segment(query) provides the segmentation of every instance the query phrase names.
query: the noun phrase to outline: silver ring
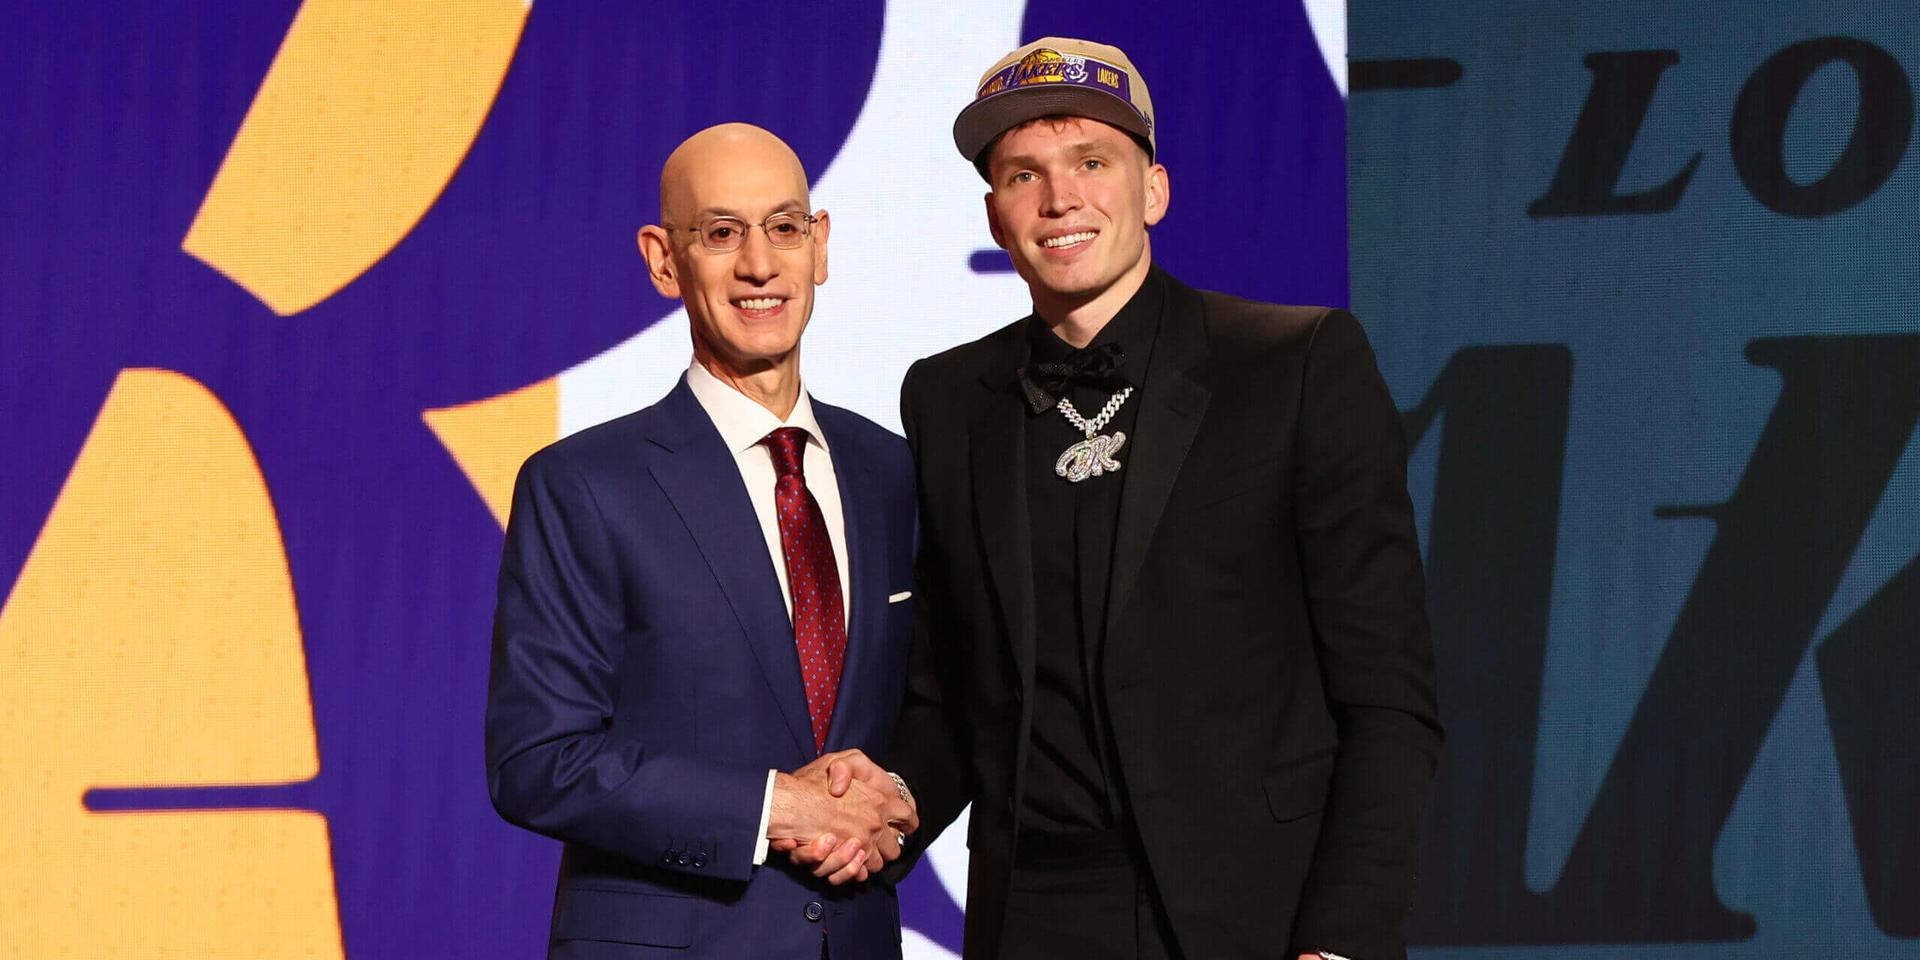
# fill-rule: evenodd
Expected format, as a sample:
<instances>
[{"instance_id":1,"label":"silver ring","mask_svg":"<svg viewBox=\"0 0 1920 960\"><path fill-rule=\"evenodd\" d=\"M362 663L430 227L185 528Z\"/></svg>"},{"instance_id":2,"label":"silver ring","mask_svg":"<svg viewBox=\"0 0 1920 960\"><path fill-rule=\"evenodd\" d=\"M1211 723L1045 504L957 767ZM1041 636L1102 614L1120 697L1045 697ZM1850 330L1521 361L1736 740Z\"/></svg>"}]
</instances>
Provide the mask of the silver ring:
<instances>
[{"instance_id":1,"label":"silver ring","mask_svg":"<svg viewBox=\"0 0 1920 960\"><path fill-rule=\"evenodd\" d=\"M912 802L911 795L904 780L900 775L889 771L887 775L891 778L902 801L911 804Z\"/></svg>"}]
</instances>

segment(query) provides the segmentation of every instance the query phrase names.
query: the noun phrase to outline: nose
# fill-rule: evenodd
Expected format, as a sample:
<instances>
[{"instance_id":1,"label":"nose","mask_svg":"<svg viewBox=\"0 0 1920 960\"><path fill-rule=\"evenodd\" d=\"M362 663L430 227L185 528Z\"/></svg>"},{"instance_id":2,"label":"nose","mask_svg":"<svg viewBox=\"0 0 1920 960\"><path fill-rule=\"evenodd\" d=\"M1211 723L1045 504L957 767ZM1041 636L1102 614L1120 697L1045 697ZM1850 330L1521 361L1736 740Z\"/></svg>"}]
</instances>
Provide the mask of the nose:
<instances>
[{"instance_id":1,"label":"nose","mask_svg":"<svg viewBox=\"0 0 1920 960\"><path fill-rule=\"evenodd\" d=\"M1064 215L1080 208L1083 202L1073 184L1061 178L1049 178L1046 183L1045 194L1042 199L1042 211L1044 215L1056 217Z\"/></svg>"},{"instance_id":2,"label":"nose","mask_svg":"<svg viewBox=\"0 0 1920 960\"><path fill-rule=\"evenodd\" d=\"M775 250L763 227L748 226L734 261L734 270L737 278L759 285L769 282L776 277L779 271L779 265Z\"/></svg>"}]
</instances>

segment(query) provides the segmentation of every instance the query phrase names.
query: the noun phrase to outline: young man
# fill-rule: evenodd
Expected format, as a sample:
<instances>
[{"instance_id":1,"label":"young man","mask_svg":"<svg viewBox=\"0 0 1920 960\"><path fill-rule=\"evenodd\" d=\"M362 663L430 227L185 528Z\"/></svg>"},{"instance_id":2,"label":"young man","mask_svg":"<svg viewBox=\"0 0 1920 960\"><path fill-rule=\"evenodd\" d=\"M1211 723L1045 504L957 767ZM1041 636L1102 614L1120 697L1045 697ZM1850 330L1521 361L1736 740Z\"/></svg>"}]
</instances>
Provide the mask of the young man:
<instances>
[{"instance_id":1,"label":"young man","mask_svg":"<svg viewBox=\"0 0 1920 960\"><path fill-rule=\"evenodd\" d=\"M1189 288L1152 264L1150 229L1169 211L1169 173L1155 159L1154 113L1144 80L1118 48L1050 37L1016 50L991 68L954 126L955 143L987 180L987 225L1030 289L1034 313L982 339L916 363L903 386L903 417L918 472L923 531L917 641L907 701L890 753L929 828L912 843L916 849L972 802L966 949L968 958L1345 956L1361 960L1400 959L1422 798L1441 745L1402 430L1359 323L1343 310L1258 303Z\"/></svg>"},{"instance_id":2,"label":"young man","mask_svg":"<svg viewBox=\"0 0 1920 960\"><path fill-rule=\"evenodd\" d=\"M560 958L655 957L661 947L687 957L899 957L897 909L890 884L857 882L892 858L917 822L903 790L885 776L828 789L827 766L885 748L901 699L912 612L900 601L911 581L915 516L910 462L900 438L848 411L811 401L799 378L800 339L811 315L814 286L827 278L828 214L809 210L807 177L788 146L760 128L732 123L697 133L670 156L661 175L661 225L643 227L638 241L657 289L686 303L694 357L681 383L654 406L562 440L529 459L518 481L502 563L487 714L488 788L506 820L564 841L549 957ZM806 868L768 854L770 841L815 852Z\"/></svg>"}]
</instances>

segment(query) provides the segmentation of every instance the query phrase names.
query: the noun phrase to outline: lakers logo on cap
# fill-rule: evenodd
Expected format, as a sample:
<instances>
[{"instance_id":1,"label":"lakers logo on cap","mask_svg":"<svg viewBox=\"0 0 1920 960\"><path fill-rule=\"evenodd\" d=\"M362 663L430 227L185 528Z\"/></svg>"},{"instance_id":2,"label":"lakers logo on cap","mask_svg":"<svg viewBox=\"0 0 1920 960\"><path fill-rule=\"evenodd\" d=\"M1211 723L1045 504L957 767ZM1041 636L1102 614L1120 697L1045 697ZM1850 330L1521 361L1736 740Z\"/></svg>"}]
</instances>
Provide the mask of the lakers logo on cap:
<instances>
[{"instance_id":1,"label":"lakers logo on cap","mask_svg":"<svg viewBox=\"0 0 1920 960\"><path fill-rule=\"evenodd\" d=\"M1115 47L1067 38L1047 37L1012 52L983 74L972 103L955 122L956 145L970 158L977 157L980 149L1013 124L1048 113L1066 113L1088 116L1108 122L1144 139L1152 155L1154 122L1151 104L1144 83L1125 54ZM1096 92L1102 96L1090 97L1077 91Z\"/></svg>"},{"instance_id":2,"label":"lakers logo on cap","mask_svg":"<svg viewBox=\"0 0 1920 960\"><path fill-rule=\"evenodd\" d=\"M1049 48L1041 48L1030 53L1015 63L994 74L977 90L976 97L985 97L1004 90L1037 84L1065 82L1086 85L1089 78L1089 59L1081 56L1066 55ZM1093 76L1112 91L1122 91L1122 76L1118 68L1105 64L1096 64Z\"/></svg>"}]
</instances>

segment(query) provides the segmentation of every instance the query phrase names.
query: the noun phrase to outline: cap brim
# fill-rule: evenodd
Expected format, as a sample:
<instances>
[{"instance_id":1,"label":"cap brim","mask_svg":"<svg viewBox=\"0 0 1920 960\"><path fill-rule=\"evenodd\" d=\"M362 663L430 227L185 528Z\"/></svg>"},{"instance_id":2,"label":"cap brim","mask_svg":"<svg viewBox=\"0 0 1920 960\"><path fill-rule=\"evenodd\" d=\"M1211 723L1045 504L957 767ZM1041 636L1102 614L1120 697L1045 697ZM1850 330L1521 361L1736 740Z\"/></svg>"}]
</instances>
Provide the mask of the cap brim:
<instances>
[{"instance_id":1,"label":"cap brim","mask_svg":"<svg viewBox=\"0 0 1920 960\"><path fill-rule=\"evenodd\" d=\"M1053 115L1078 116L1102 121L1151 142L1151 136L1144 120L1132 106L1116 96L1075 85L1059 84L1025 87L1004 91L974 102L961 112L954 123L953 134L956 147L967 160L977 162L982 152L1002 133L1029 120Z\"/></svg>"}]
</instances>

